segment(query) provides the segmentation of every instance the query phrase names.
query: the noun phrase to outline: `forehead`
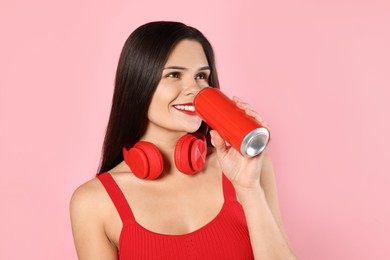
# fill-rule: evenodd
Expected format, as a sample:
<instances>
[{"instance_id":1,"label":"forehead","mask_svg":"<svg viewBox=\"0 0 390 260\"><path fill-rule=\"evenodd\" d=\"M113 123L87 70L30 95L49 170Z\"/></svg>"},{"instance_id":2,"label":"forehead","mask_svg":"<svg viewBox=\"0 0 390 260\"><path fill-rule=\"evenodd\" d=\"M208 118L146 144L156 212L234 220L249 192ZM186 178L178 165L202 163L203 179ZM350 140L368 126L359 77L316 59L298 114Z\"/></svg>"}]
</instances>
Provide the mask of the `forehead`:
<instances>
[{"instance_id":1,"label":"forehead","mask_svg":"<svg viewBox=\"0 0 390 260\"><path fill-rule=\"evenodd\" d=\"M200 66L208 65L206 56L203 49L202 45L198 42L193 40L181 40L175 47L168 58L166 65L183 65L188 64L188 66L192 65L197 66L202 65Z\"/></svg>"}]
</instances>

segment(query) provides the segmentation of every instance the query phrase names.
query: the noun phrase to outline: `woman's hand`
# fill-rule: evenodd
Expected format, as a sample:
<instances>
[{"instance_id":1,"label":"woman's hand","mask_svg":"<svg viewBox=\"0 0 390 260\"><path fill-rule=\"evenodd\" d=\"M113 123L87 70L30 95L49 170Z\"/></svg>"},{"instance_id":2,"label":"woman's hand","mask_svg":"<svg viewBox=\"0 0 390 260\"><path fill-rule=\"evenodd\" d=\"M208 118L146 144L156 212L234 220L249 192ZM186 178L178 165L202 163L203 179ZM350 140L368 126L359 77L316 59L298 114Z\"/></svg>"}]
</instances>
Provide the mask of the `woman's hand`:
<instances>
[{"instance_id":1,"label":"woman's hand","mask_svg":"<svg viewBox=\"0 0 390 260\"><path fill-rule=\"evenodd\" d=\"M250 190L259 188L260 184L260 176L262 167L262 163L265 155L263 150L261 154L251 158L244 158L237 150L228 148L225 142L216 130L211 130L210 134L212 143L216 149L218 159L222 169L227 178L232 182L236 189L245 190ZM257 112L254 111L249 104L245 103L236 97L232 99L240 109L244 110L246 114L252 117L259 122L270 131L269 127L267 125ZM270 139L271 141L271 134Z\"/></svg>"}]
</instances>

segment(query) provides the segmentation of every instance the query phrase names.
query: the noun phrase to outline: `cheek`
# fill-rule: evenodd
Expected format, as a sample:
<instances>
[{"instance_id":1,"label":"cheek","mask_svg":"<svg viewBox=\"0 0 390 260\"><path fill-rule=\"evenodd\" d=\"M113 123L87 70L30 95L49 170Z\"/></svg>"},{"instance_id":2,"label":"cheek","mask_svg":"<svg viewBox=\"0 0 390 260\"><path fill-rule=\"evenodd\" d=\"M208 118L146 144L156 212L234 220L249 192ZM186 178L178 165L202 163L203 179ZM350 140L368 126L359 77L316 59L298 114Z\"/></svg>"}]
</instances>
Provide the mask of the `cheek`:
<instances>
[{"instance_id":1,"label":"cheek","mask_svg":"<svg viewBox=\"0 0 390 260\"><path fill-rule=\"evenodd\" d=\"M156 90L152 99L152 103L153 101L156 105L168 107L171 103L172 102L177 98L180 93L178 90L178 88L174 86L170 86L160 85Z\"/></svg>"},{"instance_id":2,"label":"cheek","mask_svg":"<svg viewBox=\"0 0 390 260\"><path fill-rule=\"evenodd\" d=\"M169 92L165 91L160 90L162 89L157 89L152 98L148 111L148 117L151 118L151 117L156 119L164 113L169 111L172 100L172 96Z\"/></svg>"},{"instance_id":3,"label":"cheek","mask_svg":"<svg viewBox=\"0 0 390 260\"><path fill-rule=\"evenodd\" d=\"M211 86L207 83L209 82L201 82L203 83L199 84L201 88L205 88Z\"/></svg>"}]
</instances>

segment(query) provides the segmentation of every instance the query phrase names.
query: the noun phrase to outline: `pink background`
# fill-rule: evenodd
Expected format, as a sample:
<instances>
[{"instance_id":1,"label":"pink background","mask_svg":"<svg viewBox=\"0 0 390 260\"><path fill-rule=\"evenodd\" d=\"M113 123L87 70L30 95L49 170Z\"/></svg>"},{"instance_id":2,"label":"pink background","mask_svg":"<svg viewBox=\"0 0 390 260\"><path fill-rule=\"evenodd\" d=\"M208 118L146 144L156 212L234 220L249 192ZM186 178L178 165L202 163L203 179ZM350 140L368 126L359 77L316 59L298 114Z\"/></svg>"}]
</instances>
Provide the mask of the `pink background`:
<instances>
[{"instance_id":1,"label":"pink background","mask_svg":"<svg viewBox=\"0 0 390 260\"><path fill-rule=\"evenodd\" d=\"M389 183L390 109L390 5L388 1L357 0L353 1L252 1L246 0L215 3L211 1L95 1L2 1L0 5L0 142L1 173L0 191L1 215L0 259L76 259L69 220L68 205L71 194L76 187L92 177L97 168L112 96L114 75L119 54L125 40L131 31L145 22L156 20L178 20L199 28L214 45L222 88L229 96L236 95L253 105L271 126L274 139L269 148L275 167L283 219L292 244L300 259L312 260L347 259L390 259L388 235L390 231Z\"/></svg>"}]
</instances>

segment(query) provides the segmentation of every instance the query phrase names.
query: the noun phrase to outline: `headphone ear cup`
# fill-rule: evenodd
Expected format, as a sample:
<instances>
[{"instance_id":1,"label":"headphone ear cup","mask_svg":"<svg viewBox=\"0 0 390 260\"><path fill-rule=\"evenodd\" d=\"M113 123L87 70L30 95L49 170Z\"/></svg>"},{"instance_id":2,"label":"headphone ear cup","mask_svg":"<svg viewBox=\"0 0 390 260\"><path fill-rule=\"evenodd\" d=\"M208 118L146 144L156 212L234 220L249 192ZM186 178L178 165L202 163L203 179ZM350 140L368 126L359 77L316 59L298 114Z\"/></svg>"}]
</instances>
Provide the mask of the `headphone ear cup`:
<instances>
[{"instance_id":1,"label":"headphone ear cup","mask_svg":"<svg viewBox=\"0 0 390 260\"><path fill-rule=\"evenodd\" d=\"M196 138L195 135L187 134L179 139L176 145L175 150L174 158L176 166L180 172L190 175L195 173L201 170L204 166L207 152L207 148L204 136L202 134L201 139Z\"/></svg>"},{"instance_id":2,"label":"headphone ear cup","mask_svg":"<svg viewBox=\"0 0 390 260\"><path fill-rule=\"evenodd\" d=\"M150 180L158 178L161 174L163 170L163 159L161 154L157 147L153 144L149 142L138 141L128 152L125 147L123 148L125 161L135 176L142 179L146 179Z\"/></svg>"},{"instance_id":3,"label":"headphone ear cup","mask_svg":"<svg viewBox=\"0 0 390 260\"><path fill-rule=\"evenodd\" d=\"M191 161L190 161L192 169L196 172L197 172L203 169L204 166L206 161L207 147L206 142L202 140L198 139L193 142L191 149Z\"/></svg>"}]
</instances>

